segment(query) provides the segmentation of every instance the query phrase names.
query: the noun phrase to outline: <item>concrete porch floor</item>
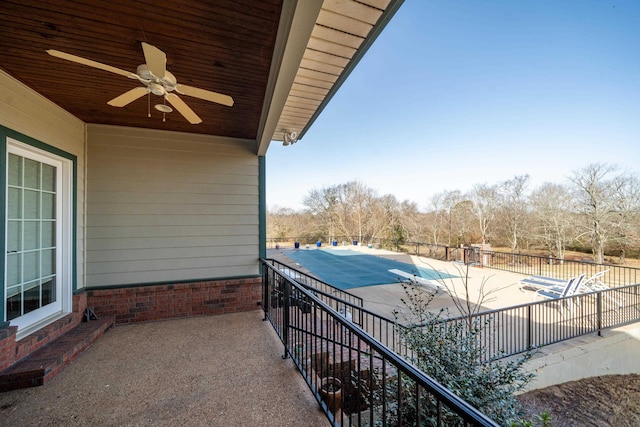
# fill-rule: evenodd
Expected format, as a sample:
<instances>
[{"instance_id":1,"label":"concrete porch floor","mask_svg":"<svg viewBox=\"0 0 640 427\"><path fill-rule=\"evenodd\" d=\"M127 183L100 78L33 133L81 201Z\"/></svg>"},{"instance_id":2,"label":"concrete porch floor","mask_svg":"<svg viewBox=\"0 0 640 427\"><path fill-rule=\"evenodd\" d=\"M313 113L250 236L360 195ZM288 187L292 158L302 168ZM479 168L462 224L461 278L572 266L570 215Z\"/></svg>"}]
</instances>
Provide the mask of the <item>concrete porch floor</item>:
<instances>
[{"instance_id":1,"label":"concrete porch floor","mask_svg":"<svg viewBox=\"0 0 640 427\"><path fill-rule=\"evenodd\" d=\"M116 326L51 381L40 387L0 393L0 425L5 426L81 426L173 426L178 425L201 426L245 425L276 426L328 426L329 422L290 359L282 360L283 346L269 323L262 321L262 311L181 319L130 325Z\"/></svg>"}]
</instances>

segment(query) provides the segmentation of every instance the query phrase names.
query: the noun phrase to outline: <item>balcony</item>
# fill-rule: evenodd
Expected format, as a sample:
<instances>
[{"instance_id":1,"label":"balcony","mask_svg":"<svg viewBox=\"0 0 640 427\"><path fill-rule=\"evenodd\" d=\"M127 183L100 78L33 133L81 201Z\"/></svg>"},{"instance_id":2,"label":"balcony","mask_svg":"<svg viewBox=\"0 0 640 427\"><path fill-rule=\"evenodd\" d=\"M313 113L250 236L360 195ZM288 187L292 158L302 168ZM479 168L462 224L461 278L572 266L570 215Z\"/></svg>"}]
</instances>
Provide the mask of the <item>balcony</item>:
<instances>
[{"instance_id":1,"label":"balcony","mask_svg":"<svg viewBox=\"0 0 640 427\"><path fill-rule=\"evenodd\" d=\"M282 346L270 324L263 321L261 311L118 326L107 333L67 368L44 386L0 393L0 425L109 425L170 426L251 425L300 426L302 419L307 426L326 426L328 421L290 359L282 359Z\"/></svg>"},{"instance_id":2,"label":"balcony","mask_svg":"<svg viewBox=\"0 0 640 427\"><path fill-rule=\"evenodd\" d=\"M328 425L327 417L336 424L366 425L381 415L370 409L380 394L369 389L370 395L351 394L342 409L330 411L328 399L319 395L322 376L342 377L348 390L350 375L359 384L369 384L372 372L381 372L382 390L401 378L413 386L419 395L435 396L440 405L451 408L465 403L459 402L398 359L390 350L379 346L338 314L339 306L334 304L351 305L354 325L367 325L374 339L392 347L396 339L392 327L383 326L382 318L357 307L362 301L329 289L324 293L322 283L314 283L315 291L311 293L300 286L310 277L293 277L294 269L285 270L272 261L273 265L265 265L265 306L271 323L263 321L263 311L117 326L56 378L42 387L0 394L0 416L10 425L35 425L45 423L92 425L223 425L231 424L284 425ZM625 293L629 309L638 307L636 287L611 291ZM459 416L469 424L492 425L488 420L474 419L480 415L463 413ZM587 299L606 294L599 293L581 296L586 302L580 307L587 307ZM625 324L638 318L619 318L617 324ZM288 309L281 305L292 301L296 304ZM547 303L541 302L526 307L541 307ZM280 300L276 293L280 289L285 293ZM318 324L310 323L310 319L320 319ZM532 317L512 314L506 317ZM290 358L282 359L285 350ZM616 309L620 316L625 310Z\"/></svg>"}]
</instances>

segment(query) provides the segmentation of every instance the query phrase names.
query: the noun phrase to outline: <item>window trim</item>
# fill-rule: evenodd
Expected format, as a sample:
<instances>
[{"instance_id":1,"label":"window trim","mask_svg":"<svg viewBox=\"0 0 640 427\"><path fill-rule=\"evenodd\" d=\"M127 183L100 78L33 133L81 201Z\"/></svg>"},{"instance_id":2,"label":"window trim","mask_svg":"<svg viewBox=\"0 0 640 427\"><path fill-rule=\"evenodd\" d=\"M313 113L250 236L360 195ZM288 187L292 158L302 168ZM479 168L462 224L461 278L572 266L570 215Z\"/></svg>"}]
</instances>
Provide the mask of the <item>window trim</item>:
<instances>
[{"instance_id":1,"label":"window trim","mask_svg":"<svg viewBox=\"0 0 640 427\"><path fill-rule=\"evenodd\" d=\"M18 339L71 312L73 308L72 295L77 289L77 156L2 126L0 126L0 157L7 170L8 149L9 145L18 147L35 154L56 158L63 163L63 175L62 179L64 208L63 215L64 226L68 227L62 250L62 263L63 273L66 278L62 298L62 310L54 315L35 323L29 327L18 331ZM0 198L3 202L0 211L0 239L6 252L7 239L6 226L7 217L6 192L7 188L6 173L1 173L0 178ZM5 280L5 256L0 264L1 292L3 299L0 309L0 328L11 326L10 322L2 321L5 317L5 303L4 299L6 291Z\"/></svg>"}]
</instances>

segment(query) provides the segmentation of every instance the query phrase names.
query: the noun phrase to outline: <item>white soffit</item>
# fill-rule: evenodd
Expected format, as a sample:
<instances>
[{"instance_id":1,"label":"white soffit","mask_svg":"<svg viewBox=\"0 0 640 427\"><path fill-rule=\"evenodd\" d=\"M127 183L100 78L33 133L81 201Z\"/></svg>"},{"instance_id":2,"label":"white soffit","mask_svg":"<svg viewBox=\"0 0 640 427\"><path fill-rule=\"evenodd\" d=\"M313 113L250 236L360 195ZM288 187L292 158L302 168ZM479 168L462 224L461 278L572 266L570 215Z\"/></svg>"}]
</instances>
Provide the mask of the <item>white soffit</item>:
<instances>
[{"instance_id":1,"label":"white soffit","mask_svg":"<svg viewBox=\"0 0 640 427\"><path fill-rule=\"evenodd\" d=\"M283 130L295 131L299 134L304 131L333 88L340 77L361 48L366 48L365 40L372 35L372 31L383 15L392 0L324 0L324 1L278 122L272 140L283 141Z\"/></svg>"}]
</instances>

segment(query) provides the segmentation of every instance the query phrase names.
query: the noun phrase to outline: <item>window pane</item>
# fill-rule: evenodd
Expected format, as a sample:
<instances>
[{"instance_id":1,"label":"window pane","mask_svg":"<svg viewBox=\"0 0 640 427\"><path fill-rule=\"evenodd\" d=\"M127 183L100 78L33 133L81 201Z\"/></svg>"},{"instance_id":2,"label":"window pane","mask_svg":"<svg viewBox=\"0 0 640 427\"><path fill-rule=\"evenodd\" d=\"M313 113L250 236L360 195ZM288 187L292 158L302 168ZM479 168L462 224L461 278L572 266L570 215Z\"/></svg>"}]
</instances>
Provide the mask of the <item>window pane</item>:
<instances>
[{"instance_id":1,"label":"window pane","mask_svg":"<svg viewBox=\"0 0 640 427\"><path fill-rule=\"evenodd\" d=\"M55 246L55 225L56 225L55 221L44 221L41 223L42 239L42 248L49 248Z\"/></svg>"},{"instance_id":2,"label":"window pane","mask_svg":"<svg viewBox=\"0 0 640 427\"><path fill-rule=\"evenodd\" d=\"M56 190L56 179L55 181L56 168L50 165L42 164L42 189L46 191L55 192Z\"/></svg>"},{"instance_id":3,"label":"window pane","mask_svg":"<svg viewBox=\"0 0 640 427\"><path fill-rule=\"evenodd\" d=\"M40 261L39 257L40 253L38 250L33 252L27 252L23 253L23 257L24 267L23 269L24 273L24 281L28 281L33 280L40 277Z\"/></svg>"},{"instance_id":4,"label":"window pane","mask_svg":"<svg viewBox=\"0 0 640 427\"><path fill-rule=\"evenodd\" d=\"M40 248L40 221L24 221L24 250L31 250Z\"/></svg>"},{"instance_id":5,"label":"window pane","mask_svg":"<svg viewBox=\"0 0 640 427\"><path fill-rule=\"evenodd\" d=\"M22 189L9 187L8 190L8 219L20 219L22 211Z\"/></svg>"},{"instance_id":6,"label":"window pane","mask_svg":"<svg viewBox=\"0 0 640 427\"><path fill-rule=\"evenodd\" d=\"M21 315L21 305L22 297L21 292L11 297L7 298L6 303L6 316L7 320L11 320L16 318Z\"/></svg>"},{"instance_id":7,"label":"window pane","mask_svg":"<svg viewBox=\"0 0 640 427\"><path fill-rule=\"evenodd\" d=\"M8 184L14 186L22 186L22 157L13 154L9 154L8 177Z\"/></svg>"},{"instance_id":8,"label":"window pane","mask_svg":"<svg viewBox=\"0 0 640 427\"><path fill-rule=\"evenodd\" d=\"M26 190L24 192L25 203L24 208L24 219L40 219L40 192L36 191Z\"/></svg>"},{"instance_id":9,"label":"window pane","mask_svg":"<svg viewBox=\"0 0 640 427\"><path fill-rule=\"evenodd\" d=\"M51 278L53 279L49 280L42 284L42 306L49 304L56 301L56 289L55 278Z\"/></svg>"},{"instance_id":10,"label":"window pane","mask_svg":"<svg viewBox=\"0 0 640 427\"><path fill-rule=\"evenodd\" d=\"M23 299L24 306L24 310L23 314L25 314L35 310L41 307L40 300L40 287L38 282L32 282L32 283L24 285L24 301Z\"/></svg>"},{"instance_id":11,"label":"window pane","mask_svg":"<svg viewBox=\"0 0 640 427\"><path fill-rule=\"evenodd\" d=\"M41 254L42 258L42 268L41 277L49 276L55 274L55 249L46 249L48 250L43 250Z\"/></svg>"},{"instance_id":12,"label":"window pane","mask_svg":"<svg viewBox=\"0 0 640 427\"><path fill-rule=\"evenodd\" d=\"M22 254L19 253L15 254L7 254L7 286L15 285L21 283L21 270L21 264Z\"/></svg>"},{"instance_id":13,"label":"window pane","mask_svg":"<svg viewBox=\"0 0 640 427\"><path fill-rule=\"evenodd\" d=\"M49 193L42 193L42 214L41 219L55 219L55 194Z\"/></svg>"},{"instance_id":14,"label":"window pane","mask_svg":"<svg viewBox=\"0 0 640 427\"><path fill-rule=\"evenodd\" d=\"M21 221L9 220L8 223L7 248L8 253L20 251L23 249L21 244L22 238L22 232L21 228L22 224Z\"/></svg>"},{"instance_id":15,"label":"window pane","mask_svg":"<svg viewBox=\"0 0 640 427\"><path fill-rule=\"evenodd\" d=\"M36 189L40 189L40 163L36 161L28 159L24 159L24 166L25 170L24 179L24 187L29 188Z\"/></svg>"}]
</instances>

